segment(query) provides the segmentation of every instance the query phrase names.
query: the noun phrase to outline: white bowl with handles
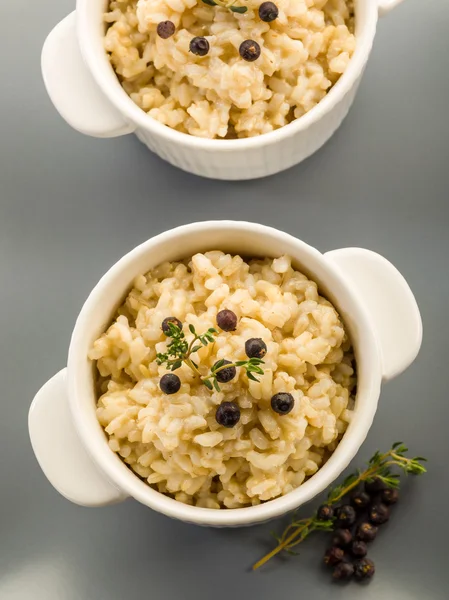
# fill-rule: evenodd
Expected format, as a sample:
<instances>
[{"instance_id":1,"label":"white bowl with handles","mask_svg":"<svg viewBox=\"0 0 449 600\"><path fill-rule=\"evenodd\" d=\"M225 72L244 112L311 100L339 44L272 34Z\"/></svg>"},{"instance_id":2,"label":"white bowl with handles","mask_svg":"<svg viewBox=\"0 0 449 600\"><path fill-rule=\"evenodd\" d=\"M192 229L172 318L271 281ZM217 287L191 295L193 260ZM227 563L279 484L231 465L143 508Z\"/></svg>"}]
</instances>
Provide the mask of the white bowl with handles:
<instances>
[{"instance_id":1,"label":"white bowl with handles","mask_svg":"<svg viewBox=\"0 0 449 600\"><path fill-rule=\"evenodd\" d=\"M236 180L259 178L279 172L301 162L320 148L333 134L342 122L352 104L374 41L378 16L387 12L403 0L355 0L356 22L356 50L346 71L321 102L305 115L280 129L257 137L233 140L212 140L195 137L176 131L151 118L132 101L120 84L109 62L103 43L105 29L103 18L108 0L77 0L76 10L57 25L47 38L42 53L42 71L47 90L53 103L63 118L76 130L95 137L113 137L133 133L151 150L172 164L188 172L215 179Z\"/></svg>"},{"instance_id":2,"label":"white bowl with handles","mask_svg":"<svg viewBox=\"0 0 449 600\"><path fill-rule=\"evenodd\" d=\"M316 496L334 482L354 457L367 435L376 411L382 382L396 376L410 365L419 351L422 335L421 317L414 297L405 280L392 264L378 254L360 248L347 248L323 254L295 237L269 227L245 222L213 221L186 225L156 236L136 248L119 260L100 280L87 299L76 322L70 344L67 366L46 383L34 398L29 414L29 429L32 445L40 466L53 486L70 501L86 506L102 506L122 501L130 497L159 512L187 522L218 527L250 525L268 520L293 510ZM322 468L298 488L284 496L259 505L246 508L216 510L186 505L154 490L135 475L109 447L106 436L96 417L95 370L87 355L94 341L104 332L135 277L165 261L177 260L212 249L244 255L277 257L283 254L291 255L295 265L318 283L321 291L336 306L343 318L354 345L358 377L354 417L336 450Z\"/></svg>"}]
</instances>

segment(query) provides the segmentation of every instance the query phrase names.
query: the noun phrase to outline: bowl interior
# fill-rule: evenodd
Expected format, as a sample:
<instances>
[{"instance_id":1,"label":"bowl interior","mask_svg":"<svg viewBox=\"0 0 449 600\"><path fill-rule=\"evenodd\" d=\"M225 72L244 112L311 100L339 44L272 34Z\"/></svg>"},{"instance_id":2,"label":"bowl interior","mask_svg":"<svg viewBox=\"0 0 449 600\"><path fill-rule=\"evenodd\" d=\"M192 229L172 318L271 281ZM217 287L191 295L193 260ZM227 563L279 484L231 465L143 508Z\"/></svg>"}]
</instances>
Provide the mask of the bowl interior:
<instances>
[{"instance_id":1,"label":"bowl interior","mask_svg":"<svg viewBox=\"0 0 449 600\"><path fill-rule=\"evenodd\" d=\"M131 100L122 87L109 61L103 42L105 30L104 14L108 5L108 0L77 0L78 35L82 52L85 60L98 84L117 109L123 113L127 119L139 127L156 133L165 138L185 145L217 150L218 149L229 151L241 147L243 143L246 148L255 147L261 144L270 144L305 129L317 121L345 96L362 72L368 58L375 35L378 13L377 3L370 0L354 0L356 24L355 33L357 42L355 51L347 69L321 102L300 118L274 131L253 137L233 140L221 140L200 138L172 129L150 117Z\"/></svg>"},{"instance_id":2,"label":"bowl interior","mask_svg":"<svg viewBox=\"0 0 449 600\"><path fill-rule=\"evenodd\" d=\"M100 281L87 300L77 321L70 346L68 369L70 402L78 431L93 460L105 471L109 478L141 502L162 512L189 521L218 525L234 525L262 521L295 508L329 486L355 455L370 427L377 405L381 379L381 369L377 343L363 308L356 300L341 274L318 251L293 237L270 228L248 223L210 222L184 226L160 235L136 248L118 262ZM354 345L358 372L357 396L354 417L336 450L320 470L297 489L282 497L258 506L220 511L184 505L152 489L135 475L109 447L104 433L95 415L96 398L93 364L86 356L94 341L109 325L113 315L131 287L134 278L163 262L189 257L195 253L214 249L247 256L262 257L277 257L285 253L293 257L295 267L304 272L319 284L320 292L334 304L344 320Z\"/></svg>"}]
</instances>

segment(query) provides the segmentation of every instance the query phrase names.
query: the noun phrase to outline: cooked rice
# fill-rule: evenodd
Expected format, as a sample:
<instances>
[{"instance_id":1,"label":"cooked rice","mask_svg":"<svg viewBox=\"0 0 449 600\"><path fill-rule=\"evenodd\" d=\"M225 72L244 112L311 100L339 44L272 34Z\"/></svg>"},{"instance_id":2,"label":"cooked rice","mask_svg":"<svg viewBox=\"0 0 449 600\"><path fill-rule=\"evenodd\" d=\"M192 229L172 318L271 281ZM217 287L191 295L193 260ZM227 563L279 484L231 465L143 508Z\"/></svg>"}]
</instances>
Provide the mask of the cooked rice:
<instances>
[{"instance_id":1,"label":"cooked rice","mask_svg":"<svg viewBox=\"0 0 449 600\"><path fill-rule=\"evenodd\" d=\"M206 138L242 138L270 132L302 116L320 102L346 69L355 49L353 0L274 0L280 12L278 18L269 24L259 19L258 10L262 0L239 0L236 4L247 6L248 12L240 15L222 7L205 5L201 0L112 0L105 16L108 27L105 38L105 48L125 90L140 108L162 123L179 131ZM239 46L246 39L254 39L261 46L261 56L254 62L247 62L239 56ZM189 52L190 40L196 36L205 36L211 46L207 56L200 57ZM166 40L156 34L157 23L171 20L177 28L175 34Z\"/></svg>"},{"instance_id":2,"label":"cooked rice","mask_svg":"<svg viewBox=\"0 0 449 600\"><path fill-rule=\"evenodd\" d=\"M98 368L99 393L97 416L109 439L109 445L137 475L161 492L182 502L208 508L235 508L258 504L289 492L300 485L317 471L336 447L353 414L352 390L355 382L351 345L342 322L334 307L319 294L316 283L292 268L290 257L249 261L217 251L210 251L183 262L165 263L136 279L124 303L118 310L110 327L95 343L89 355ZM183 322L185 333L192 323L199 334L216 325L217 312L225 308L234 311L239 318L238 330L228 333L220 330L214 342L198 351L197 360L205 371L221 358L234 361L245 360L245 340L255 337L264 339L268 349L259 382L250 381L242 368L238 368L236 378L211 393L184 364L177 372L182 383L179 393L168 396L161 392L158 382L167 369L156 363L156 352L166 352L168 340L160 329L163 318L175 316ZM216 407L223 401L237 401L241 411L240 422L232 429L221 427L215 420ZM295 399L294 410L281 417L271 409L270 398L278 392L289 392Z\"/></svg>"}]
</instances>

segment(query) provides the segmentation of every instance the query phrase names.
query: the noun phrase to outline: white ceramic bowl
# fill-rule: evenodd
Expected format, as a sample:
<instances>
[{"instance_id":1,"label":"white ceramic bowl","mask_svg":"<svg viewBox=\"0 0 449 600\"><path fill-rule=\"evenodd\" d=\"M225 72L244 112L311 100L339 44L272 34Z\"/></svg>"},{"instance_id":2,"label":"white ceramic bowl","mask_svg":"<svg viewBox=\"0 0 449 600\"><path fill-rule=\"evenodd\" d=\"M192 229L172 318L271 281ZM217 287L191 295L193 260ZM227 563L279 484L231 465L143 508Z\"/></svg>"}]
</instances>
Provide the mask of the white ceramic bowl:
<instances>
[{"instance_id":1,"label":"white ceramic bowl","mask_svg":"<svg viewBox=\"0 0 449 600\"><path fill-rule=\"evenodd\" d=\"M104 27L103 16L107 4L107 0L77 0L76 10L54 28L46 40L42 55L42 67L44 79L50 97L62 117L73 127L83 133L96 137L112 137L134 132L148 148L172 164L194 174L217 179L236 180L258 178L279 172L301 162L321 147L339 127L351 106L371 50L376 30L378 15L386 12L403 0L355 0L357 46L353 57L345 73L321 102L303 117L275 131L253 138L233 140L209 140L191 136L172 129L151 118L132 101L121 86L110 64L103 46Z\"/></svg>"},{"instance_id":2,"label":"white ceramic bowl","mask_svg":"<svg viewBox=\"0 0 449 600\"><path fill-rule=\"evenodd\" d=\"M182 226L157 236L137 247L115 264L103 277L91 292L78 317L71 340L67 367L45 384L35 397L29 413L29 427L32 446L42 469L55 488L68 499L81 505L96 506L118 502L130 497L168 516L200 525L223 526L249 525L270 519L297 508L327 488L341 473L354 457L369 431L376 410L382 380L393 378L408 366L417 355L421 342L422 331L420 315L415 299L405 280L390 262L371 251L354 248L333 251L324 255L300 240L275 229L245 222L217 221ZM96 417L95 372L87 354L94 341L107 327L135 277L165 261L174 261L211 248L248 256L269 256L292 255L295 265L319 283L320 289L335 305L344 319L354 344L358 374L357 394L354 418L334 453L319 471L297 489L282 497L254 507L216 510L185 505L154 490L137 477L108 446L107 439Z\"/></svg>"}]
</instances>

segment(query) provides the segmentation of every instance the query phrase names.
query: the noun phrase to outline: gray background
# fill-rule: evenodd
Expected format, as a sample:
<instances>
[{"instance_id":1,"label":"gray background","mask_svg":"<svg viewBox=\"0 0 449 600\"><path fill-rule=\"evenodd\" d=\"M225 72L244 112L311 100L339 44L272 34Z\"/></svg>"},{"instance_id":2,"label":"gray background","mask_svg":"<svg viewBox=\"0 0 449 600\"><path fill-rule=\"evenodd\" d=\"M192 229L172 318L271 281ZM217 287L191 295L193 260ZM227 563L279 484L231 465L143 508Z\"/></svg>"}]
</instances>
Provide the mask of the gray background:
<instances>
[{"instance_id":1,"label":"gray background","mask_svg":"<svg viewBox=\"0 0 449 600\"><path fill-rule=\"evenodd\" d=\"M142 598L186 600L245 598L311 599L442 600L449 597L448 542L448 440L449 398L447 393L449 202L449 4L447 0L408 0L380 23L375 47L356 102L342 128L320 152L301 165L269 179L240 183L212 182L182 173L153 156L132 136L107 141L90 139L71 130L57 115L45 93L39 69L40 48L48 31L75 6L73 0L3 0L0 75L0 373L2 384L0 431L0 599L74 600ZM81 304L100 276L123 254L142 241L177 224L215 218L249 219L275 226L300 237L324 251L348 245L361 245L382 253L396 264L411 284L421 308L424 325L424 343L418 360L404 375L384 387L375 423L355 463L359 464L377 448L386 449L395 439L404 439L416 453L428 456L430 471L423 480L409 480L393 517L371 549L379 571L369 586L335 586L319 564L325 541L318 537L305 543L300 557L274 561L264 570L253 575L248 567L270 548L269 530L282 528L282 522L241 530L202 529L169 520L132 501L104 509L86 509L70 504L54 491L40 471L31 450L27 430L27 410L37 389L65 364L70 333Z\"/></svg>"}]
</instances>

